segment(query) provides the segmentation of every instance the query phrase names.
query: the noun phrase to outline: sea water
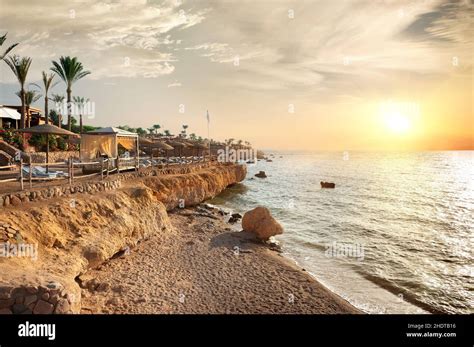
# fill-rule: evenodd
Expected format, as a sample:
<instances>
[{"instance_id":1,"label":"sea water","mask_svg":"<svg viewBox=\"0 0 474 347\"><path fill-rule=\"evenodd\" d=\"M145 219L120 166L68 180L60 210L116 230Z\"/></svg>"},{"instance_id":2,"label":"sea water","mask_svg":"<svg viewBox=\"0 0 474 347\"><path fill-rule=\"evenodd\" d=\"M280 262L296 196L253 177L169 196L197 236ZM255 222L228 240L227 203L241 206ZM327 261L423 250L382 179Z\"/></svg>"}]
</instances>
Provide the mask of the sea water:
<instances>
[{"instance_id":1,"label":"sea water","mask_svg":"<svg viewBox=\"0 0 474 347\"><path fill-rule=\"evenodd\" d=\"M267 206L273 215L285 228L285 233L277 237L282 243L285 255L293 259L318 279L321 283L365 312L376 313L421 313L425 312L472 313L474 286L473 256L474 226L474 151L380 153L346 152L312 153L270 151L272 162L262 160L253 165L249 165L247 178L215 198L210 203L242 213L259 205ZM336 182L336 189L321 189L320 181ZM261 169L267 173L267 179L257 178L253 175Z\"/></svg>"}]
</instances>

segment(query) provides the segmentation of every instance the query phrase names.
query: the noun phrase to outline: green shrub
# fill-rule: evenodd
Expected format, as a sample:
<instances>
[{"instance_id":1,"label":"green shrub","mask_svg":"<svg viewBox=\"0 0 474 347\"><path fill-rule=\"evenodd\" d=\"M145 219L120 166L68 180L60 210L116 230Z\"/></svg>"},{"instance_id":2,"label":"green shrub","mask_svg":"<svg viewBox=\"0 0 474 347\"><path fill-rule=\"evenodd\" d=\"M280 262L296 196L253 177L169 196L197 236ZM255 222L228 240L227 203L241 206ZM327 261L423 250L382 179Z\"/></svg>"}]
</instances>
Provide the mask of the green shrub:
<instances>
[{"instance_id":1,"label":"green shrub","mask_svg":"<svg viewBox=\"0 0 474 347\"><path fill-rule=\"evenodd\" d=\"M0 138L3 138L4 141L13 146L21 150L25 149L24 148L23 143L23 138L21 134L16 132L12 131L12 129L0 129Z\"/></svg>"},{"instance_id":2,"label":"green shrub","mask_svg":"<svg viewBox=\"0 0 474 347\"><path fill-rule=\"evenodd\" d=\"M29 140L30 145L35 147L37 151L42 151L42 152L46 151L47 147L46 144L46 140L47 136L42 134L33 134ZM49 147L50 151L54 151L58 149L58 145L56 137L57 136L51 135L49 137Z\"/></svg>"}]
</instances>

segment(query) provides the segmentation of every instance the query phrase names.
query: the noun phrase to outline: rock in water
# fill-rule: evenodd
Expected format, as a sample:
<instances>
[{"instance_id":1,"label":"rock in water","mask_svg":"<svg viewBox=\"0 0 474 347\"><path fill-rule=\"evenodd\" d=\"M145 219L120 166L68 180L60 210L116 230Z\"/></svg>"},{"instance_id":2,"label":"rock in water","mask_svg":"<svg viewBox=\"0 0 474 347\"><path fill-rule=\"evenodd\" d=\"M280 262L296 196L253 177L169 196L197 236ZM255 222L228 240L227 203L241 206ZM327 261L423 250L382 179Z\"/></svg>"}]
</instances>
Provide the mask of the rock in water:
<instances>
[{"instance_id":1,"label":"rock in water","mask_svg":"<svg viewBox=\"0 0 474 347\"><path fill-rule=\"evenodd\" d=\"M335 188L335 183L329 182L325 182L321 181L320 184L321 184L321 188Z\"/></svg>"},{"instance_id":2,"label":"rock in water","mask_svg":"<svg viewBox=\"0 0 474 347\"><path fill-rule=\"evenodd\" d=\"M255 174L255 177L262 178L266 178L267 176L265 172L266 171L259 171L259 173Z\"/></svg>"},{"instance_id":3,"label":"rock in water","mask_svg":"<svg viewBox=\"0 0 474 347\"><path fill-rule=\"evenodd\" d=\"M267 208L259 206L252 210L245 213L242 220L242 226L244 231L254 233L259 239L264 240L268 240L272 236L278 235L283 233L283 229L281 225L271 216L270 212Z\"/></svg>"}]
</instances>

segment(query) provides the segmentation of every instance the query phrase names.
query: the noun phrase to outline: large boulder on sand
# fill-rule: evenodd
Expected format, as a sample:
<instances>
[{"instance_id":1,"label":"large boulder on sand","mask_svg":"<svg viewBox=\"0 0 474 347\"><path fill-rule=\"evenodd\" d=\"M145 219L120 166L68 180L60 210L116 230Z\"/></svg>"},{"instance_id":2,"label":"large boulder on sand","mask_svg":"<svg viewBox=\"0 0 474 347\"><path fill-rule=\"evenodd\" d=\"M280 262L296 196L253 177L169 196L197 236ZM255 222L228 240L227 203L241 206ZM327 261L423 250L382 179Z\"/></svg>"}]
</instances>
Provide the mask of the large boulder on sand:
<instances>
[{"instance_id":1,"label":"large boulder on sand","mask_svg":"<svg viewBox=\"0 0 474 347\"><path fill-rule=\"evenodd\" d=\"M245 213L242 220L242 226L244 231L254 233L259 239L264 240L268 240L272 236L278 235L283 233L283 227L271 216L270 212L267 208L259 206L252 210Z\"/></svg>"}]
</instances>

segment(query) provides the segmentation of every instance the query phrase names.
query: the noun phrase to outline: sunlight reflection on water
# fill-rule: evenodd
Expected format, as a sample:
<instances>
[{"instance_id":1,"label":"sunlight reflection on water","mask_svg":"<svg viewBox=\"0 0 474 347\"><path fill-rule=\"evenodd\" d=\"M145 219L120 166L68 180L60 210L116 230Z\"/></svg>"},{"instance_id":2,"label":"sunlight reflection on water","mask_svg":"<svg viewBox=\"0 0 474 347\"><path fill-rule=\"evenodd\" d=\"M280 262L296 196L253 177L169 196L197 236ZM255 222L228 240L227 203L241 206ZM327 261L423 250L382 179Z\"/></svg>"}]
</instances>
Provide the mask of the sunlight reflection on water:
<instances>
[{"instance_id":1,"label":"sunlight reflection on water","mask_svg":"<svg viewBox=\"0 0 474 347\"><path fill-rule=\"evenodd\" d=\"M285 234L280 236L287 254L311 272L324 284L337 293L368 312L389 312L393 313L420 312L420 307L433 312L450 312L471 313L473 305L472 291L474 287L473 274L474 186L474 151L460 151L455 152L373 153L294 153L276 152L272 162L259 161L257 165L249 167L249 173L245 181L231 188L211 202L243 213L259 204L268 207L285 228ZM333 242L363 245L365 253L362 261L347 257L327 258L324 249ZM336 182L336 189L321 189L319 181ZM249 179L260 170L266 171L268 179Z\"/></svg>"}]
</instances>

